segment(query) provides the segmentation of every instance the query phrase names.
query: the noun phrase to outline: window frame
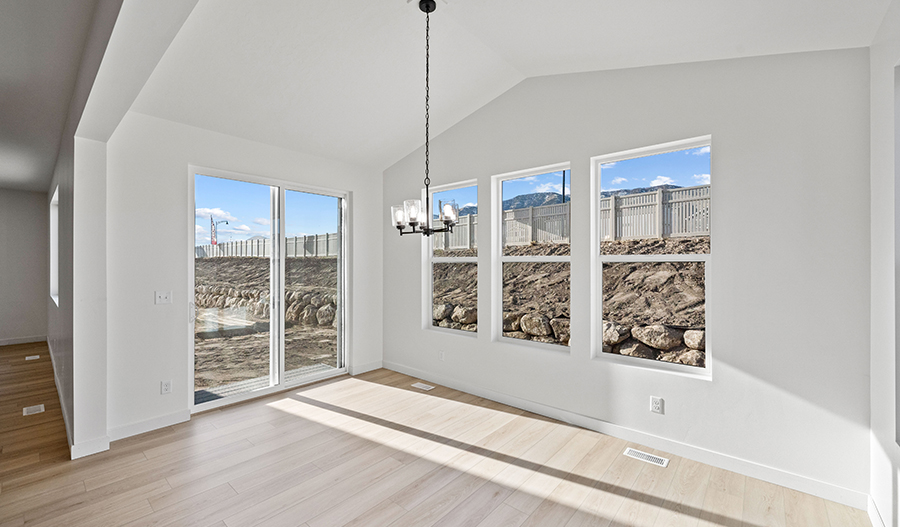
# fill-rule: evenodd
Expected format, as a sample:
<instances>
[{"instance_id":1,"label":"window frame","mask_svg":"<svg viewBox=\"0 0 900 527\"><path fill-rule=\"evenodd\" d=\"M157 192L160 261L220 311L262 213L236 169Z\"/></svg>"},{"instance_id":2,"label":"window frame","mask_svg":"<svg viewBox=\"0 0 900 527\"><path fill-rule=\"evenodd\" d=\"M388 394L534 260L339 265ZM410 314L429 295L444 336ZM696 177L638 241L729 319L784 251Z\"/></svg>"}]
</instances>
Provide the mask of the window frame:
<instances>
[{"instance_id":1,"label":"window frame","mask_svg":"<svg viewBox=\"0 0 900 527\"><path fill-rule=\"evenodd\" d=\"M438 263L475 263L477 268L478 256L468 257L434 257L434 235L429 236L423 236L422 247L422 267L423 271L422 282L422 329L431 330L443 333L471 338L476 338L482 326L475 331L466 331L441 327L433 325L433 300L434 296L433 283L434 275L433 264ZM426 203L426 196L430 201L433 207L435 193L476 186L476 196L477 194L478 179L470 179L462 181L429 187L428 191L430 195L426 195L426 189L421 189L421 196L422 204ZM476 284L478 283L478 274L476 270ZM478 302L476 285L476 307ZM427 212L433 215L433 208ZM476 239L478 230L476 225ZM479 208L479 217L482 214Z\"/></svg>"},{"instance_id":2,"label":"window frame","mask_svg":"<svg viewBox=\"0 0 900 527\"><path fill-rule=\"evenodd\" d=\"M569 300L571 321L571 250L569 255L535 256L504 256L503 251L503 212L502 207L503 197L502 190L503 182L524 177L535 176L563 170L568 171L571 178L571 162L567 161L558 163L499 174L491 176L491 292L491 341L532 347L562 353L572 353L571 328L569 345L553 344L512 338L503 336L503 263L527 262L540 263L567 262L570 267L570 296ZM571 249L572 236L571 225L569 235ZM570 193L570 203L574 200Z\"/></svg>"},{"instance_id":3,"label":"window frame","mask_svg":"<svg viewBox=\"0 0 900 527\"><path fill-rule=\"evenodd\" d=\"M708 146L712 147L712 135L705 135L691 138L621 151L591 157L591 274L593 285L591 292L591 359L610 363L656 371L661 371L700 379L711 380L714 363L710 329L713 325L715 311L712 307L709 278L712 261L712 244L709 254L618 255L601 255L601 226L600 211L602 164ZM705 368L681 364L619 355L602 352L603 280L603 263L648 262L662 263L685 262L704 262L705 300ZM712 208L714 187L710 186L710 207ZM712 154L709 161L712 173Z\"/></svg>"},{"instance_id":4,"label":"window frame","mask_svg":"<svg viewBox=\"0 0 900 527\"><path fill-rule=\"evenodd\" d=\"M326 188L275 178L188 164L187 178L188 222L191 230L188 236L188 276L187 289L188 307L191 329L196 312L194 301L195 272L194 263L195 231L195 175L240 181L272 187L270 194L270 217L273 235L279 242L272 245L273 256L270 273L270 313L280 312L279 316L270 317L270 331L274 342L270 341L270 386L263 388L199 404L194 403L195 380L194 373L194 331L187 331L188 349L187 366L189 383L186 397L191 414L237 403L349 373L352 359L352 350L348 336L352 330L349 305L351 294L350 274L352 267L352 245L350 237L351 205L351 192ZM340 199L341 215L339 230L341 239L340 254L341 263L338 276L338 293L342 296L336 313L338 334L337 339L339 369L285 383L284 310L284 281L286 245L285 232L285 192L289 190L324 195Z\"/></svg>"}]
</instances>

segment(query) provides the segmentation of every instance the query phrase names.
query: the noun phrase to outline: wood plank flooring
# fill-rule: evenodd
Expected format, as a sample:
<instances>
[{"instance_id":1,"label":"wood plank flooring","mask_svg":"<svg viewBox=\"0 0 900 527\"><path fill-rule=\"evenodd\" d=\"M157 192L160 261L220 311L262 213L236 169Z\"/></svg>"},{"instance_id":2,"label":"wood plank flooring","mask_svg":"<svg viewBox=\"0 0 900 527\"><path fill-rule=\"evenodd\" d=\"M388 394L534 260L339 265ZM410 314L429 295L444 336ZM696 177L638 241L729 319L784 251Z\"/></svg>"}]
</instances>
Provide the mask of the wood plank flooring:
<instances>
[{"instance_id":1,"label":"wood plank flooring","mask_svg":"<svg viewBox=\"0 0 900 527\"><path fill-rule=\"evenodd\" d=\"M410 387L416 379L384 369L357 376L340 378L193 416L192 421L112 443L109 451L71 462L60 457L58 443L36 440L59 432L49 421L30 427L17 420L7 392L3 392L2 448L0 462L0 526L192 526L211 527L292 526L306 527L373 526L511 527L524 526L633 526L853 527L870 525L864 512L798 492L569 425L440 386L426 393ZM27 386L17 373L40 385L39 376L17 359L31 348L0 347L0 391ZM621 455L628 445L672 460L666 469Z\"/></svg>"},{"instance_id":2,"label":"wood plank flooring","mask_svg":"<svg viewBox=\"0 0 900 527\"><path fill-rule=\"evenodd\" d=\"M4 346L0 346L0 482L9 476L29 471L44 465L57 463L69 458L68 444L58 396L53 376L52 365L47 344L44 342ZM27 416L23 416L23 408L44 404L45 412ZM37 355L39 359L25 360Z\"/></svg>"}]
</instances>

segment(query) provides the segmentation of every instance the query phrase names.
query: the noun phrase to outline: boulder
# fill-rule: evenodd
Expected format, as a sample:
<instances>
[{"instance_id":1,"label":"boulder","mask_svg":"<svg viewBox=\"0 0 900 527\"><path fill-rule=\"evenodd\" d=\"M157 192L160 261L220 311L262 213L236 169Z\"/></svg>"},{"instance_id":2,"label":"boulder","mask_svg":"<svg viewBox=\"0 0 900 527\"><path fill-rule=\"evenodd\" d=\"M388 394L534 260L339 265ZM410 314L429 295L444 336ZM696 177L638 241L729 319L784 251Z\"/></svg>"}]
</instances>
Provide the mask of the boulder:
<instances>
[{"instance_id":1,"label":"boulder","mask_svg":"<svg viewBox=\"0 0 900 527\"><path fill-rule=\"evenodd\" d=\"M297 302L293 302L288 308L286 312L286 319L289 320L296 321L300 319L301 312L303 307Z\"/></svg>"},{"instance_id":2,"label":"boulder","mask_svg":"<svg viewBox=\"0 0 900 527\"><path fill-rule=\"evenodd\" d=\"M659 353L658 350L652 348L634 339L628 339L616 347L619 354L635 357L652 359L656 359Z\"/></svg>"},{"instance_id":3,"label":"boulder","mask_svg":"<svg viewBox=\"0 0 900 527\"><path fill-rule=\"evenodd\" d=\"M523 314L516 312L503 312L503 331L505 332L520 331L520 319Z\"/></svg>"},{"instance_id":4,"label":"boulder","mask_svg":"<svg viewBox=\"0 0 900 527\"><path fill-rule=\"evenodd\" d=\"M317 308L321 307L325 304L325 300L322 295L313 295L310 299L310 304Z\"/></svg>"},{"instance_id":5,"label":"boulder","mask_svg":"<svg viewBox=\"0 0 900 527\"><path fill-rule=\"evenodd\" d=\"M632 328L631 333L633 338L655 349L666 351L670 350L682 344L683 331L659 324L647 326L639 326Z\"/></svg>"},{"instance_id":6,"label":"boulder","mask_svg":"<svg viewBox=\"0 0 900 527\"><path fill-rule=\"evenodd\" d=\"M310 326L318 324L318 320L316 316L318 309L310 304L303 307L302 311L299 316L299 321L301 324Z\"/></svg>"},{"instance_id":7,"label":"boulder","mask_svg":"<svg viewBox=\"0 0 900 527\"><path fill-rule=\"evenodd\" d=\"M550 336L534 336L530 339L535 342L540 342L554 344L563 344L556 339Z\"/></svg>"},{"instance_id":8,"label":"boulder","mask_svg":"<svg viewBox=\"0 0 900 527\"><path fill-rule=\"evenodd\" d=\"M567 344L570 337L570 319L566 318L555 318L549 321L553 332L553 334L560 343Z\"/></svg>"},{"instance_id":9,"label":"boulder","mask_svg":"<svg viewBox=\"0 0 900 527\"><path fill-rule=\"evenodd\" d=\"M603 344L610 346L621 343L622 342L631 336L631 328L614 322L604 321L603 324Z\"/></svg>"},{"instance_id":10,"label":"boulder","mask_svg":"<svg viewBox=\"0 0 900 527\"><path fill-rule=\"evenodd\" d=\"M605 353L617 354L619 353L617 349L615 347L608 345L604 343L603 345L602 343L602 352Z\"/></svg>"},{"instance_id":11,"label":"boulder","mask_svg":"<svg viewBox=\"0 0 900 527\"><path fill-rule=\"evenodd\" d=\"M318 325L323 326L331 325L335 318L336 310L334 306L330 303L319 307L316 313L316 318L318 322Z\"/></svg>"},{"instance_id":12,"label":"boulder","mask_svg":"<svg viewBox=\"0 0 900 527\"><path fill-rule=\"evenodd\" d=\"M687 330L684 334L684 341L688 348L696 350L705 350L705 330Z\"/></svg>"},{"instance_id":13,"label":"boulder","mask_svg":"<svg viewBox=\"0 0 900 527\"><path fill-rule=\"evenodd\" d=\"M705 367L705 352L694 349L690 349L684 346L679 347L667 352L662 353L658 356L658 360L663 361L684 364L697 367Z\"/></svg>"},{"instance_id":14,"label":"boulder","mask_svg":"<svg viewBox=\"0 0 900 527\"><path fill-rule=\"evenodd\" d=\"M450 319L444 319L440 321L436 324L436 325L440 327L449 328L451 323Z\"/></svg>"},{"instance_id":15,"label":"boulder","mask_svg":"<svg viewBox=\"0 0 900 527\"><path fill-rule=\"evenodd\" d=\"M435 304L433 307L433 319L439 321L444 319L452 315L455 306L451 304Z\"/></svg>"},{"instance_id":16,"label":"boulder","mask_svg":"<svg viewBox=\"0 0 900 527\"><path fill-rule=\"evenodd\" d=\"M454 329L458 330L462 328L462 324L458 322L451 322L449 326L450 329Z\"/></svg>"},{"instance_id":17,"label":"boulder","mask_svg":"<svg viewBox=\"0 0 900 527\"><path fill-rule=\"evenodd\" d=\"M451 317L453 321L462 324L471 324L477 322L477 308L469 308L461 306L456 306L453 311Z\"/></svg>"},{"instance_id":18,"label":"boulder","mask_svg":"<svg viewBox=\"0 0 900 527\"><path fill-rule=\"evenodd\" d=\"M518 339L527 340L530 338L528 334L524 332L520 331L515 331L511 332L504 332L502 336L506 337Z\"/></svg>"},{"instance_id":19,"label":"boulder","mask_svg":"<svg viewBox=\"0 0 900 527\"><path fill-rule=\"evenodd\" d=\"M469 324L463 325L461 329L464 331L474 332L478 332L477 331L478 326L477 323L472 323L474 324Z\"/></svg>"},{"instance_id":20,"label":"boulder","mask_svg":"<svg viewBox=\"0 0 900 527\"><path fill-rule=\"evenodd\" d=\"M539 336L546 336L551 335L553 331L548 318L542 314L538 313L529 313L522 316L520 323L522 331L530 335Z\"/></svg>"}]
</instances>

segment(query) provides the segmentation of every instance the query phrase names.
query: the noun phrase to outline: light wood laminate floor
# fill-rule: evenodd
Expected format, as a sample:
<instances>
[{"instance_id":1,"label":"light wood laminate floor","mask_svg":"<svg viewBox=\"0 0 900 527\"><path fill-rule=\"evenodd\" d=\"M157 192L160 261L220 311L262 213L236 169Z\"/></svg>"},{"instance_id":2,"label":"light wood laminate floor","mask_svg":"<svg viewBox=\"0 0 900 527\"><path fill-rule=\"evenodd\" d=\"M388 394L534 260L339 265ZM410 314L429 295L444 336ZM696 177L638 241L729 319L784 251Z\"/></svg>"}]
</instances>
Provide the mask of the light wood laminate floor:
<instances>
[{"instance_id":1,"label":"light wood laminate floor","mask_svg":"<svg viewBox=\"0 0 900 527\"><path fill-rule=\"evenodd\" d=\"M0 527L61 525L70 526L294 526L311 527L366 526L640 526L853 527L870 525L865 513L812 496L569 425L440 386L426 393L409 386L417 380L385 369L354 377L344 377L194 416L192 421L112 443L111 451L73 461L49 460L42 464L0 471ZM621 455L627 445L670 458L669 468L661 468Z\"/></svg>"}]
</instances>

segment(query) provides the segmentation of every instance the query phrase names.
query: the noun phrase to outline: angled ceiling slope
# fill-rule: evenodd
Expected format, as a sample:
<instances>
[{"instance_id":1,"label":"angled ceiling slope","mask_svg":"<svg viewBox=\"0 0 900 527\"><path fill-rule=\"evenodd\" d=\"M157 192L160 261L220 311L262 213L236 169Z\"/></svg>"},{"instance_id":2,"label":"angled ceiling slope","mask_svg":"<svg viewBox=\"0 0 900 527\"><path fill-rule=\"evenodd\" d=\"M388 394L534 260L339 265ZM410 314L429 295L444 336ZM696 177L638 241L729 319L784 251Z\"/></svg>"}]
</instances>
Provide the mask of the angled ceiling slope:
<instances>
[{"instance_id":1,"label":"angled ceiling slope","mask_svg":"<svg viewBox=\"0 0 900 527\"><path fill-rule=\"evenodd\" d=\"M135 111L214 131L355 164L381 171L423 144L424 20L414 0L283 1L200 0L131 108ZM528 77L555 74L805 51L869 46L891 0L761 0L737 3L718 0L689 0L682 2L614 2L610 0L574 0L562 4L546 0L449 0L440 2L432 20L432 138Z\"/></svg>"}]
</instances>

